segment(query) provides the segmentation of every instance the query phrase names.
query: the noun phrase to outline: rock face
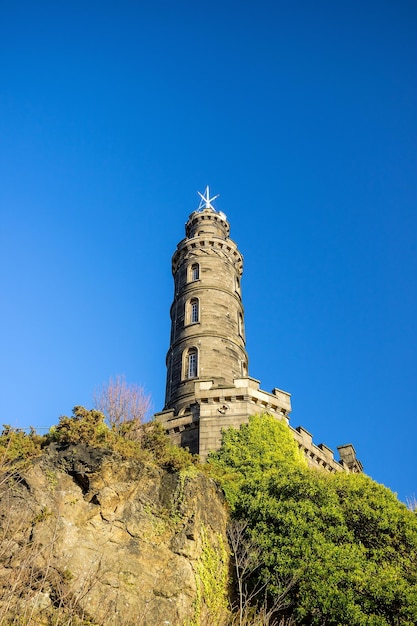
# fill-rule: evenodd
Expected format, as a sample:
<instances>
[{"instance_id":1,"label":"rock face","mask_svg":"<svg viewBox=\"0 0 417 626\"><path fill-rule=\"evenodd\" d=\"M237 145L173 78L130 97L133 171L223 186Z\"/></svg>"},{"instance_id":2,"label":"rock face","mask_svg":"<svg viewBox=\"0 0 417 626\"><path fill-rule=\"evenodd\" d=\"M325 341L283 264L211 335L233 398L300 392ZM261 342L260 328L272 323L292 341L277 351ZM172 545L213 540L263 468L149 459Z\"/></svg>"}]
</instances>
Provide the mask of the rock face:
<instances>
[{"instance_id":1,"label":"rock face","mask_svg":"<svg viewBox=\"0 0 417 626\"><path fill-rule=\"evenodd\" d=\"M1 524L0 549L0 623L13 623L13 615L20 615L23 624L64 623L68 624L173 625L223 624L226 620L225 599L228 565L226 545L226 509L222 495L213 481L198 472L172 473L137 460L121 458L110 452L77 445L60 449L54 446L17 476L2 481L0 506ZM52 621L62 614L68 616L67 621Z\"/></svg>"}]
</instances>

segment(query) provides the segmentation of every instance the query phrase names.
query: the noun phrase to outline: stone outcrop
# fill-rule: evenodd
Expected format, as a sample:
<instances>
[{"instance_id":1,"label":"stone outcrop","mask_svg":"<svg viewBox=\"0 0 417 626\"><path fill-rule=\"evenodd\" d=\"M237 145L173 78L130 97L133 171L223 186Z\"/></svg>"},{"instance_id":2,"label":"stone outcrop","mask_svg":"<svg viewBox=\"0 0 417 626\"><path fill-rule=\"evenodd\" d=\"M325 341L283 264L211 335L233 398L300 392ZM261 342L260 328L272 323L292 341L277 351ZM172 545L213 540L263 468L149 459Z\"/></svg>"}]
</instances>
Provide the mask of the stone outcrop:
<instances>
[{"instance_id":1,"label":"stone outcrop","mask_svg":"<svg viewBox=\"0 0 417 626\"><path fill-rule=\"evenodd\" d=\"M73 623L136 625L164 625L221 624L224 619L219 598L214 604L204 578L208 560L204 561L204 552L209 544L219 581L228 567L226 553L226 509L222 494L214 482L198 472L172 473L138 460L121 458L110 452L78 445L60 448L52 446L17 476L3 480L1 487L0 512L1 518L0 557L0 623L12 623L11 616L19 614L24 624L49 624L57 610L70 615Z\"/></svg>"}]
</instances>

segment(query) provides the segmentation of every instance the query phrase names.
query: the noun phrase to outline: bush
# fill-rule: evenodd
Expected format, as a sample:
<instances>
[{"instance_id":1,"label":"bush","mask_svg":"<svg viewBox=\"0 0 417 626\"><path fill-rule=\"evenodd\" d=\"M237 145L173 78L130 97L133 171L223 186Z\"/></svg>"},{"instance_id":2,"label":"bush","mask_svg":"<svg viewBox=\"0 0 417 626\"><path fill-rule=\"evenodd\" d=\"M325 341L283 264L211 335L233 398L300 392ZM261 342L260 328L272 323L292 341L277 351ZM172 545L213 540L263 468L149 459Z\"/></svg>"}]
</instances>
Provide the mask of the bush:
<instances>
[{"instance_id":1,"label":"bush","mask_svg":"<svg viewBox=\"0 0 417 626\"><path fill-rule=\"evenodd\" d=\"M160 422L154 421L143 425L144 433L142 441L143 448L151 453L155 461L163 467L176 471L184 469L193 465L197 462L196 458L191 455L188 450L174 445L169 438Z\"/></svg>"},{"instance_id":2,"label":"bush","mask_svg":"<svg viewBox=\"0 0 417 626\"><path fill-rule=\"evenodd\" d=\"M274 620L292 618L298 624L337 626L343 624L354 626L387 626L393 624L411 626L417 623L417 518L390 491L364 475L340 473L333 475L308 468L295 449L289 427L266 415L250 418L247 426L224 433L222 448L209 459L223 484L235 518L247 521L245 536L255 546L258 563L247 583L249 591L257 588L266 590L268 606L281 606L275 611Z\"/></svg>"},{"instance_id":3,"label":"bush","mask_svg":"<svg viewBox=\"0 0 417 626\"><path fill-rule=\"evenodd\" d=\"M105 444L109 439L109 429L104 422L105 416L100 412L96 410L88 410L81 406L74 407L72 417L60 416L58 425L51 428L49 435L49 440L65 444L76 444L81 443L95 446Z\"/></svg>"},{"instance_id":4,"label":"bush","mask_svg":"<svg viewBox=\"0 0 417 626\"><path fill-rule=\"evenodd\" d=\"M80 444L112 450L124 457L138 457L154 462L163 467L177 471L195 464L195 460L188 451L173 445L159 422L154 421L140 425L134 424L136 434L132 439L128 421L123 424L116 430L106 425L104 414L94 409L88 410L80 405L73 408L73 417L61 416L57 426L52 427L48 436L48 441L63 444Z\"/></svg>"},{"instance_id":5,"label":"bush","mask_svg":"<svg viewBox=\"0 0 417 626\"><path fill-rule=\"evenodd\" d=\"M45 442L45 438L37 434L32 427L29 434L20 429L13 428L9 425L3 425L3 429L0 435L0 462L4 465L10 466L19 462L23 462L40 454L43 446Z\"/></svg>"}]
</instances>

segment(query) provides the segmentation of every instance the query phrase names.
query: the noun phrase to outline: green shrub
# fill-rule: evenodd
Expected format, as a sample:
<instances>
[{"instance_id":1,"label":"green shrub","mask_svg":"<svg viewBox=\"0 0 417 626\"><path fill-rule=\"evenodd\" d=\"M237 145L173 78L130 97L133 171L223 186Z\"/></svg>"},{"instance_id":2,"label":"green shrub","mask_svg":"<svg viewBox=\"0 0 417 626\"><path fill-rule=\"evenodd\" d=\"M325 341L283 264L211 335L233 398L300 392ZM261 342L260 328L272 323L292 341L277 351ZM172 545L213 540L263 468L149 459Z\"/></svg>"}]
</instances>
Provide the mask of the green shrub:
<instances>
[{"instance_id":1,"label":"green shrub","mask_svg":"<svg viewBox=\"0 0 417 626\"><path fill-rule=\"evenodd\" d=\"M196 463L196 458L191 455L188 450L174 445L171 441L166 433L162 424L155 420L143 425L144 433L142 443L144 449L149 451L156 462L163 467L176 471L182 470Z\"/></svg>"},{"instance_id":2,"label":"green shrub","mask_svg":"<svg viewBox=\"0 0 417 626\"><path fill-rule=\"evenodd\" d=\"M39 455L45 442L45 438L39 435L31 428L29 435L20 429L13 428L9 425L3 425L3 429L0 435L0 464L9 466L21 462Z\"/></svg>"},{"instance_id":3,"label":"green shrub","mask_svg":"<svg viewBox=\"0 0 417 626\"><path fill-rule=\"evenodd\" d=\"M72 417L60 416L58 425L52 427L49 434L49 439L63 444L76 444L81 443L95 446L104 444L109 438L110 430L104 422L105 416L100 412L96 410L88 410L81 406L74 406Z\"/></svg>"},{"instance_id":4,"label":"green shrub","mask_svg":"<svg viewBox=\"0 0 417 626\"><path fill-rule=\"evenodd\" d=\"M253 589L265 587L270 608L276 606L275 619L293 618L295 624L338 626L385 626L392 625L411 626L417 624L417 518L386 488L376 483L366 476L341 472L335 475L308 468L290 441L292 436L287 426L267 415L250 418L247 426L224 433L222 448L208 460L223 484L235 518L247 521L247 536L256 547L259 563L247 585Z\"/></svg>"},{"instance_id":5,"label":"green shrub","mask_svg":"<svg viewBox=\"0 0 417 626\"><path fill-rule=\"evenodd\" d=\"M220 451L209 454L208 464L211 469L213 477L219 478L227 496L229 503L232 507L240 496L243 484L253 481L265 481L271 473L275 473L279 469L287 471L296 468L305 468L307 464L304 455L300 452L287 424L266 413L259 415L250 416L247 424L242 425L239 429L229 428L222 433L222 443Z\"/></svg>"},{"instance_id":6,"label":"green shrub","mask_svg":"<svg viewBox=\"0 0 417 626\"><path fill-rule=\"evenodd\" d=\"M146 423L139 426L135 422L131 427L129 422L125 422L118 430L109 427L105 422L104 414L94 409L89 410L81 406L76 406L71 417L61 416L58 424L50 429L47 441L63 444L82 444L94 447L100 447L112 450L124 457L138 457L152 461L163 467L176 471L183 469L195 464L195 460L189 452L172 444L162 425L156 421ZM134 428L134 436L131 435Z\"/></svg>"}]
</instances>

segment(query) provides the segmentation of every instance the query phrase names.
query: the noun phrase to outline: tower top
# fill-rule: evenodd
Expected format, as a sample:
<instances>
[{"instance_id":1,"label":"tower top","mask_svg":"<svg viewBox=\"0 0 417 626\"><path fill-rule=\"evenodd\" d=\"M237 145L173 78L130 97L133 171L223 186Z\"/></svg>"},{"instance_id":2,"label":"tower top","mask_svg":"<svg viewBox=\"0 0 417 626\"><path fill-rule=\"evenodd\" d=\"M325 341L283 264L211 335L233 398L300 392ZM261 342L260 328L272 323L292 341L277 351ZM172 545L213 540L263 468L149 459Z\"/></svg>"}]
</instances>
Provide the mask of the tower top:
<instances>
[{"instance_id":1,"label":"tower top","mask_svg":"<svg viewBox=\"0 0 417 626\"><path fill-rule=\"evenodd\" d=\"M197 210L207 209L211 209L215 210L211 203L218 198L220 194L218 194L210 198L209 186L207 184L204 195L199 192L198 193L201 199Z\"/></svg>"},{"instance_id":2,"label":"tower top","mask_svg":"<svg viewBox=\"0 0 417 626\"><path fill-rule=\"evenodd\" d=\"M197 192L201 199L197 209L191 213L186 224L186 234L187 238L192 238L198 235L207 234L211 234L222 238L227 239L229 235L230 227L227 221L227 217L222 211L218 211L213 207L212 202L218 198L220 194L210 197L210 193L209 186L206 186L204 194Z\"/></svg>"}]
</instances>

